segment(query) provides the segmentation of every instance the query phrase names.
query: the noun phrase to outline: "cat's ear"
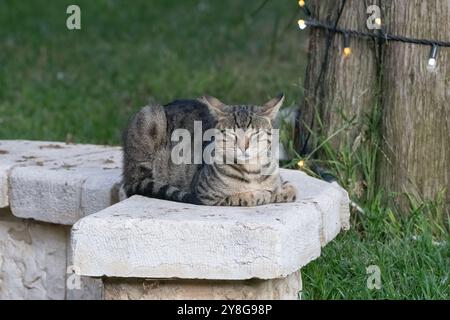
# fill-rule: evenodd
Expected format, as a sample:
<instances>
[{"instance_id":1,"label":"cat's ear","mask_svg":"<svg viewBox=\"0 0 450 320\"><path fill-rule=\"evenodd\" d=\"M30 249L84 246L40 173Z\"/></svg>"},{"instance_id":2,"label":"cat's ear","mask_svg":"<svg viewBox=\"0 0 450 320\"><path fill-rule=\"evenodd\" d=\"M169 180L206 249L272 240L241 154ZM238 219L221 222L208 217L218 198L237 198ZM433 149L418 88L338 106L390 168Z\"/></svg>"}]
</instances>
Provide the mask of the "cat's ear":
<instances>
[{"instance_id":1,"label":"cat's ear","mask_svg":"<svg viewBox=\"0 0 450 320\"><path fill-rule=\"evenodd\" d=\"M276 97L272 99L262 106L261 109L260 113L261 115L269 118L272 120L274 120L279 110L283 103L285 98L284 94L281 93Z\"/></svg>"},{"instance_id":2,"label":"cat's ear","mask_svg":"<svg viewBox=\"0 0 450 320\"><path fill-rule=\"evenodd\" d=\"M206 95L202 97L202 101L206 104L211 111L218 116L221 116L225 114L226 112L226 105L218 99L214 97Z\"/></svg>"}]
</instances>

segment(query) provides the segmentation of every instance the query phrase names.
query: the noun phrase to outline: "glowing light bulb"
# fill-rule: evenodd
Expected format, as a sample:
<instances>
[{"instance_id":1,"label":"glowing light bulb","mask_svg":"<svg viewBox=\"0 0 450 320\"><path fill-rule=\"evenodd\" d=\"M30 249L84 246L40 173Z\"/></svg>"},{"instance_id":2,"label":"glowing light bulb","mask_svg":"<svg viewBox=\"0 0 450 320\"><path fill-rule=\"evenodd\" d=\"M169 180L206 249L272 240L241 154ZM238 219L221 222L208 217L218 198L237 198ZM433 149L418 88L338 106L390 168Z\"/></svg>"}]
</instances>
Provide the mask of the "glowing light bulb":
<instances>
[{"instance_id":1,"label":"glowing light bulb","mask_svg":"<svg viewBox=\"0 0 450 320\"><path fill-rule=\"evenodd\" d=\"M352 51L350 47L350 37L348 33L345 33L343 34L344 38L344 45L343 54L345 58L349 57L352 53Z\"/></svg>"},{"instance_id":2,"label":"glowing light bulb","mask_svg":"<svg viewBox=\"0 0 450 320\"><path fill-rule=\"evenodd\" d=\"M349 57L352 53L352 51L350 47L345 47L343 51L344 58L345 57Z\"/></svg>"},{"instance_id":3,"label":"glowing light bulb","mask_svg":"<svg viewBox=\"0 0 450 320\"><path fill-rule=\"evenodd\" d=\"M297 164L299 168L303 168L305 164L304 160L300 160Z\"/></svg>"},{"instance_id":4,"label":"glowing light bulb","mask_svg":"<svg viewBox=\"0 0 450 320\"><path fill-rule=\"evenodd\" d=\"M301 19L299 20L298 21L298 25L301 30L304 30L307 26L305 20Z\"/></svg>"},{"instance_id":5,"label":"glowing light bulb","mask_svg":"<svg viewBox=\"0 0 450 320\"><path fill-rule=\"evenodd\" d=\"M303 0L299 0L298 3L300 7L304 7L305 5L305 1Z\"/></svg>"},{"instance_id":6,"label":"glowing light bulb","mask_svg":"<svg viewBox=\"0 0 450 320\"><path fill-rule=\"evenodd\" d=\"M437 64L437 60L434 58L430 58L428 61L428 66L431 67L435 67Z\"/></svg>"},{"instance_id":7,"label":"glowing light bulb","mask_svg":"<svg viewBox=\"0 0 450 320\"><path fill-rule=\"evenodd\" d=\"M437 64L437 60L433 58L430 58L428 61L427 66L427 70L430 71L434 71L436 68Z\"/></svg>"},{"instance_id":8,"label":"glowing light bulb","mask_svg":"<svg viewBox=\"0 0 450 320\"><path fill-rule=\"evenodd\" d=\"M377 18L375 19L375 23L377 26L381 26L382 25L382 21L381 18Z\"/></svg>"},{"instance_id":9,"label":"glowing light bulb","mask_svg":"<svg viewBox=\"0 0 450 320\"><path fill-rule=\"evenodd\" d=\"M430 56L428 61L427 66L428 71L433 71L436 69L437 63L438 47L437 45L433 45L431 49Z\"/></svg>"}]
</instances>

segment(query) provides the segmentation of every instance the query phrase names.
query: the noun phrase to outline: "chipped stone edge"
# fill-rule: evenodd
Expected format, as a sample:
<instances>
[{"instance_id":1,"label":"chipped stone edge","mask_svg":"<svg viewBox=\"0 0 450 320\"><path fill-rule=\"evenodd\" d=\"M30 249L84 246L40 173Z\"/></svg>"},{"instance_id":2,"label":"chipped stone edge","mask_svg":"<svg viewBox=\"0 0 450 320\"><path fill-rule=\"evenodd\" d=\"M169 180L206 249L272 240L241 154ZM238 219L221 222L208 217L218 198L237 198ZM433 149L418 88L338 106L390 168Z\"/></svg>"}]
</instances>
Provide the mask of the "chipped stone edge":
<instances>
[{"instance_id":1,"label":"chipped stone edge","mask_svg":"<svg viewBox=\"0 0 450 320\"><path fill-rule=\"evenodd\" d=\"M90 182L91 176L81 180L78 187L79 191L79 197L76 201L78 202L76 212L65 212L63 216L59 218L51 217L37 213L38 214L28 214L18 213L15 209L14 203L11 202L11 194L12 190L11 181L11 177L14 173L15 170L22 168L30 168L35 167L35 165L29 166L23 163L19 164L13 164L4 171L7 184L5 202L2 204L5 206L0 208L5 208L10 207L12 214L18 218L31 219L38 221L71 226L83 217L94 212L90 208L86 207L85 197L84 193L89 189L87 185ZM119 193L120 185L120 181L116 181L110 185L109 190L97 190L98 192L110 194L110 202L108 206L112 205L117 202L121 198ZM112 151L110 150L102 150L104 151L89 152L81 156L100 155L104 154L107 155ZM44 170L51 170L41 166L36 166L36 168ZM67 159L67 157L62 157L61 160ZM49 159L43 162L48 163Z\"/></svg>"}]
</instances>

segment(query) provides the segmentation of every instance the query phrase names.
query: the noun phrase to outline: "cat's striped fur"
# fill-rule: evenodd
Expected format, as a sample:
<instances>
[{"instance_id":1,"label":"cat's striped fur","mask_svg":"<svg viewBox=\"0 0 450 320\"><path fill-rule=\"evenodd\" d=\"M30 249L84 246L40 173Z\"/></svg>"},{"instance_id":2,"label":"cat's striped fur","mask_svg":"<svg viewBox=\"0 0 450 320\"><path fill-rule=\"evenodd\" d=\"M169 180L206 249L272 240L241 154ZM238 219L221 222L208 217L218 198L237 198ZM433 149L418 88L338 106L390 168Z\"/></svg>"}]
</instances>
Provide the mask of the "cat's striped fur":
<instances>
[{"instance_id":1,"label":"cat's striped fur","mask_svg":"<svg viewBox=\"0 0 450 320\"><path fill-rule=\"evenodd\" d=\"M212 97L206 97L195 100L178 100L164 106L155 105L145 107L138 112L131 121L124 135L124 187L128 197L135 194L181 202L208 205L252 206L276 202L288 202L296 200L296 190L290 183L281 181L279 173L278 161L270 158L258 163L249 163L175 164L171 159L171 151L176 143L170 140L173 130L180 128L188 129L194 145L194 121L201 121L203 132L214 127L225 134L214 141L216 149L225 153L238 150L242 157L257 157L254 141L259 138L258 133L264 130L270 134L264 138L270 147L271 143L270 132L273 120L284 99L282 95L261 106L245 105L229 106ZM208 144L204 142L203 149ZM262 174L263 168L266 174Z\"/></svg>"}]
</instances>

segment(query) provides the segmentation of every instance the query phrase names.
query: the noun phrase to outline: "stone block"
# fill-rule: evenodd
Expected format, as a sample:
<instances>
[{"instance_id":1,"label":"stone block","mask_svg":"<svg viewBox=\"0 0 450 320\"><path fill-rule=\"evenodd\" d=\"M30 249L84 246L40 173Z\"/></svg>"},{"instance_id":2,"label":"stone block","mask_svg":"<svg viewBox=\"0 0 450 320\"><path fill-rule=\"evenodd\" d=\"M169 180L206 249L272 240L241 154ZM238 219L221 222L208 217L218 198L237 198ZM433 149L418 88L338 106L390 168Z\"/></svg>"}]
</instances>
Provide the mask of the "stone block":
<instances>
[{"instance_id":1,"label":"stone block","mask_svg":"<svg viewBox=\"0 0 450 320\"><path fill-rule=\"evenodd\" d=\"M104 297L105 300L209 300L295 300L300 298L300 293L302 289L302 282L300 270L282 279L271 279L267 280L257 279L227 281L223 280L204 280L164 279L154 280L111 278L104 279L105 284Z\"/></svg>"},{"instance_id":2,"label":"stone block","mask_svg":"<svg viewBox=\"0 0 450 320\"><path fill-rule=\"evenodd\" d=\"M265 205L252 208L242 207L216 207L200 206L135 196L95 214L83 218L74 225L72 232L72 245L75 265L82 276L108 277L167 278L198 279L215 279L240 280L254 278L266 279L283 278L296 271L320 255L321 247L336 236L342 226L349 222L341 222L343 204L347 201L345 192L330 184L310 177L301 172L293 170L283 170L282 175L296 185L299 191L299 199L294 203Z\"/></svg>"},{"instance_id":3,"label":"stone block","mask_svg":"<svg viewBox=\"0 0 450 320\"><path fill-rule=\"evenodd\" d=\"M16 218L6 209L0 209L0 300L9 299L55 299L59 300L65 298L66 256L66 250L67 238L69 231L67 227Z\"/></svg>"},{"instance_id":4,"label":"stone block","mask_svg":"<svg viewBox=\"0 0 450 320\"><path fill-rule=\"evenodd\" d=\"M13 213L18 217L59 224L71 225L84 216L110 206L118 200L118 190L121 178L122 153L120 148L88 145L77 145L61 143L11 140L13 141L0 141L0 207L10 206Z\"/></svg>"}]
</instances>

